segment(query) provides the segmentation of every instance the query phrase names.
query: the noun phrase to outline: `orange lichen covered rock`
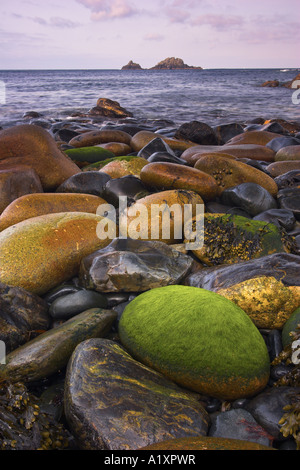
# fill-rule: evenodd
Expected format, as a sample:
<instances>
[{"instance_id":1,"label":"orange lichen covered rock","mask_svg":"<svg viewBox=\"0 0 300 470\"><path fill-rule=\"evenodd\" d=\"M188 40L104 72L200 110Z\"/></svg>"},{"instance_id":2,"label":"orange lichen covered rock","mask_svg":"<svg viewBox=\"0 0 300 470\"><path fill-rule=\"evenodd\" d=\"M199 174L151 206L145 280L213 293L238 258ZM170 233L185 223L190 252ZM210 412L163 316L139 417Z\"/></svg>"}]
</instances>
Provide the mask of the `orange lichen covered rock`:
<instances>
[{"instance_id":1,"label":"orange lichen covered rock","mask_svg":"<svg viewBox=\"0 0 300 470\"><path fill-rule=\"evenodd\" d=\"M53 213L68 212L79 212L92 213L96 214L99 205L108 203L100 197L94 195L75 193L42 193L40 194L30 194L20 197L12 202L3 212L0 217L0 231L1 231L8 227L18 223L24 220L42 215Z\"/></svg>"},{"instance_id":2,"label":"orange lichen covered rock","mask_svg":"<svg viewBox=\"0 0 300 470\"><path fill-rule=\"evenodd\" d=\"M104 218L98 215L80 212L48 214L26 220L4 230L0 234L0 282L14 286L22 287L30 292L42 295L52 288L76 275L83 257L110 243L109 239L102 240L97 237L97 224Z\"/></svg>"}]
</instances>

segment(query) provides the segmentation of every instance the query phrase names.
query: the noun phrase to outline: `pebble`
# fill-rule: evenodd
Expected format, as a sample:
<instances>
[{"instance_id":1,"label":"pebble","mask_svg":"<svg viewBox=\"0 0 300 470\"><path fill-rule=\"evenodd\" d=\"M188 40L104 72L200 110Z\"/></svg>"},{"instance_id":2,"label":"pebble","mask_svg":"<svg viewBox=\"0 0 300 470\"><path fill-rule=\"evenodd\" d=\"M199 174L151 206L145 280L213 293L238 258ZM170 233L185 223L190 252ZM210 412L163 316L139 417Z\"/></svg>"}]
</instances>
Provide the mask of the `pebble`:
<instances>
[{"instance_id":1,"label":"pebble","mask_svg":"<svg viewBox=\"0 0 300 470\"><path fill-rule=\"evenodd\" d=\"M295 437L283 435L279 422L287 405L300 394L299 384L276 386L277 381L296 369L293 364L270 364L292 340L290 334L299 322L300 257L299 178L300 142L297 124L278 119L255 118L246 123L228 123L213 127L201 121L191 121L178 126L170 120L137 120L117 102L102 97L88 114L78 113L65 120L49 119L34 111L26 113L20 125L0 131L0 264L0 340L6 343L6 364L0 364L0 379L25 385L36 392L41 407L60 426L68 426L61 436L70 433L77 449L120 450L188 448L212 449L295 450ZM175 221L171 218L171 238L164 238L160 229L158 238L154 239L148 229L146 237L122 239L116 231L113 238L100 241L95 230L101 217L95 214L100 203L111 204L116 210L116 223L123 230L119 212L119 196L127 196L127 222L131 222L139 203L144 203L148 209L154 204L191 204L194 214L198 203L205 209L205 243L202 250L186 250L186 243L190 240L180 219L181 235L175 236ZM18 448L35 448L37 440L28 428L15 433ZM17 415L16 409L2 411L1 426ZM142 227L152 221L148 216L140 221ZM1 394L13 392L3 384ZM54 447L60 444L56 433Z\"/></svg>"}]
</instances>

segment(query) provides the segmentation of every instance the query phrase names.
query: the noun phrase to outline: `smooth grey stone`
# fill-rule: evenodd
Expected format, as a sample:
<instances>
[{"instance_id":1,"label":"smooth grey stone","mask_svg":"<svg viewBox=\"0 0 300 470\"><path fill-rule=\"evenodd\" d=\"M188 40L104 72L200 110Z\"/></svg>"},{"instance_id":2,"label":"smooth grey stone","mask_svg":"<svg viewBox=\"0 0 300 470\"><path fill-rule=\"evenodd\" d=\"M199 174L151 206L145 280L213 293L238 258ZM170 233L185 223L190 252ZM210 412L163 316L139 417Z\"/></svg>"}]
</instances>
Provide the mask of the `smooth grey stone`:
<instances>
[{"instance_id":1,"label":"smooth grey stone","mask_svg":"<svg viewBox=\"0 0 300 470\"><path fill-rule=\"evenodd\" d=\"M105 185L102 194L103 199L117 208L119 207L119 196L127 196L127 204L129 205L133 204L136 200L137 196L141 194L141 195L145 196L149 194L149 193L146 187L139 178L133 175L127 175L120 178L115 178L108 181Z\"/></svg>"},{"instance_id":2,"label":"smooth grey stone","mask_svg":"<svg viewBox=\"0 0 300 470\"><path fill-rule=\"evenodd\" d=\"M157 287L178 284L191 268L193 261L191 257L176 250L164 243L159 241L150 241L116 238L105 248L98 250L82 259L80 269L80 276L81 284L86 288L102 292L142 292Z\"/></svg>"},{"instance_id":3,"label":"smooth grey stone","mask_svg":"<svg viewBox=\"0 0 300 470\"><path fill-rule=\"evenodd\" d=\"M215 437L244 440L254 442L266 446L270 446L272 439L263 427L259 425L252 415L247 410L240 408L232 409L228 411L216 413L211 416L211 426L209 430L208 436Z\"/></svg>"},{"instance_id":4,"label":"smooth grey stone","mask_svg":"<svg viewBox=\"0 0 300 470\"><path fill-rule=\"evenodd\" d=\"M165 162L178 164L187 165L187 162L184 160L178 157L172 155L167 152L155 152L148 158L148 162L150 163L155 162Z\"/></svg>"},{"instance_id":5,"label":"smooth grey stone","mask_svg":"<svg viewBox=\"0 0 300 470\"><path fill-rule=\"evenodd\" d=\"M279 191L278 192L277 197L278 203L280 208L292 211L294 215L297 220L300 220L300 188L286 188Z\"/></svg>"},{"instance_id":6,"label":"smooth grey stone","mask_svg":"<svg viewBox=\"0 0 300 470\"><path fill-rule=\"evenodd\" d=\"M107 308L107 301L105 297L99 293L82 289L82 290L65 296L61 296L52 303L49 309L49 313L53 319L63 319L70 318L82 312L92 308Z\"/></svg>"},{"instance_id":7,"label":"smooth grey stone","mask_svg":"<svg viewBox=\"0 0 300 470\"><path fill-rule=\"evenodd\" d=\"M237 135L238 135L244 132L244 130L243 126L237 123L232 123L228 124L225 124L213 127L213 129L216 135L219 142L219 145L222 145Z\"/></svg>"},{"instance_id":8,"label":"smooth grey stone","mask_svg":"<svg viewBox=\"0 0 300 470\"><path fill-rule=\"evenodd\" d=\"M231 188L225 189L222 194L220 199L222 203L233 206L239 207L250 214L250 215L255 216L267 210L277 208L277 204L276 201L266 189L259 185L255 183L243 183Z\"/></svg>"},{"instance_id":9,"label":"smooth grey stone","mask_svg":"<svg viewBox=\"0 0 300 470\"><path fill-rule=\"evenodd\" d=\"M285 386L278 387L273 387L263 392L255 397L247 404L246 408L260 425L277 440L285 440L282 433L280 432L281 426L278 424L284 413L283 408L291 403L292 397L300 393L300 388Z\"/></svg>"},{"instance_id":10,"label":"smooth grey stone","mask_svg":"<svg viewBox=\"0 0 300 470\"><path fill-rule=\"evenodd\" d=\"M72 176L62 183L56 190L57 193L79 193L90 194L102 197L102 194L105 184L112 179L108 174L102 172L96 171L90 171L78 173Z\"/></svg>"},{"instance_id":11,"label":"smooth grey stone","mask_svg":"<svg viewBox=\"0 0 300 470\"><path fill-rule=\"evenodd\" d=\"M286 136L283 137L277 137L273 139L266 144L266 147L270 148L276 152L277 152L282 148L289 146L300 145L300 140L294 137Z\"/></svg>"},{"instance_id":12,"label":"smooth grey stone","mask_svg":"<svg viewBox=\"0 0 300 470\"><path fill-rule=\"evenodd\" d=\"M43 297L45 301L49 304L53 303L56 299L62 296L63 296L77 292L82 289L82 287L78 287L73 284L64 284L55 288L50 291Z\"/></svg>"}]
</instances>

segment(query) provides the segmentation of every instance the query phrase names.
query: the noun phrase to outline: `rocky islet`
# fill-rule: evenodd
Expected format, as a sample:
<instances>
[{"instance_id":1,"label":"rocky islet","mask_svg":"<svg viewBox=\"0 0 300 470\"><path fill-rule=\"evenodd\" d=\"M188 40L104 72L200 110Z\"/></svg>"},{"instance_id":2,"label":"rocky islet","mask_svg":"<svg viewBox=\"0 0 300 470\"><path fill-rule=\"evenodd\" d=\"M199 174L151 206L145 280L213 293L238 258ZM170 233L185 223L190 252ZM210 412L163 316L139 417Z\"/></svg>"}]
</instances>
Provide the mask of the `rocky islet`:
<instances>
[{"instance_id":1,"label":"rocky islet","mask_svg":"<svg viewBox=\"0 0 300 470\"><path fill-rule=\"evenodd\" d=\"M59 384L64 417L62 421L41 415L24 428L19 424L30 408L8 409L8 398L0 398L0 449L72 448L106 450L181 449L279 449L299 447L299 424L291 430L291 438L282 433L280 422L287 406L293 407L299 400L299 378L286 387L276 386L276 380L294 369L297 378L298 363L273 365L273 361L290 343L290 332L296 333L299 322L300 252L295 236L299 235L299 142L292 123L228 124L214 128L200 121L185 123L171 132L137 120L116 101L100 98L95 106L82 121L25 124L0 131L1 214L0 219L0 340L7 344L6 364L0 364L1 397L34 392L34 403L42 405L42 394ZM189 234L180 220L181 236L177 232L173 213L171 239L146 231L146 236L135 239L123 229L118 196L127 197L127 223L133 219L139 204L179 205L204 206L204 246L200 251L187 249ZM108 224L116 230L105 240L100 240L96 232L98 224L107 221L107 214L97 214L98 206L115 209L115 218ZM151 228L152 218L140 218L140 231L145 223ZM47 438L43 425L51 421L52 430ZM40 439L33 439L35 426L41 434ZM9 432L7 422L14 423Z\"/></svg>"}]
</instances>

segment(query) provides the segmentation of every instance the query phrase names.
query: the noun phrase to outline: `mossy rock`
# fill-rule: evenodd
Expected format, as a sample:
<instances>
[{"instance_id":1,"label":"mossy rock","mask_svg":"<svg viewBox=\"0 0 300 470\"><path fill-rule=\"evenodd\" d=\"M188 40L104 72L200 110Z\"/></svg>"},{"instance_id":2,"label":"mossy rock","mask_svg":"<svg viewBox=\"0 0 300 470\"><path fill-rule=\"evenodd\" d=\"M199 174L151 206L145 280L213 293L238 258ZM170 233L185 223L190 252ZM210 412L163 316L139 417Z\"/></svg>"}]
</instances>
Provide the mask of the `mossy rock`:
<instances>
[{"instance_id":1,"label":"mossy rock","mask_svg":"<svg viewBox=\"0 0 300 470\"><path fill-rule=\"evenodd\" d=\"M104 148L100 147L92 146L88 146L90 147L86 147L78 148L68 149L64 151L67 155L69 157L75 162L84 162L93 163L112 158L115 156L112 152Z\"/></svg>"},{"instance_id":2,"label":"mossy rock","mask_svg":"<svg viewBox=\"0 0 300 470\"><path fill-rule=\"evenodd\" d=\"M246 261L279 252L293 253L296 248L293 239L281 228L264 221L252 220L241 216L230 214L218 214L206 213L204 216L204 243L201 248L193 250L194 255L208 266L224 264L234 264L241 261ZM185 242L194 242L193 237L189 237L187 233ZM194 221L191 227L194 233L196 230L196 225Z\"/></svg>"},{"instance_id":3,"label":"mossy rock","mask_svg":"<svg viewBox=\"0 0 300 470\"><path fill-rule=\"evenodd\" d=\"M189 437L178 439L165 440L137 450L175 450L179 451L184 450L275 450L277 449L258 444L253 442L236 439L223 438L219 437L210 437L206 436L204 437ZM186 463L190 463L188 459Z\"/></svg>"},{"instance_id":4,"label":"mossy rock","mask_svg":"<svg viewBox=\"0 0 300 470\"><path fill-rule=\"evenodd\" d=\"M119 323L119 335L122 343L132 356L146 365L156 370L183 387L198 392L226 400L252 396L264 389L269 379L270 362L266 345L260 333L251 320L243 310L232 302L216 293L203 289L179 285L153 289L138 296L126 306Z\"/></svg>"},{"instance_id":5,"label":"mossy rock","mask_svg":"<svg viewBox=\"0 0 300 470\"><path fill-rule=\"evenodd\" d=\"M130 162L134 159L140 158L141 157L133 156L118 156L120 157L113 156L112 158L108 158L104 160L95 162L82 168L82 171L94 171L102 169L103 167L112 162L116 162L121 161Z\"/></svg>"},{"instance_id":6,"label":"mossy rock","mask_svg":"<svg viewBox=\"0 0 300 470\"><path fill-rule=\"evenodd\" d=\"M287 287L280 281L271 276L263 276L247 280L232 286L226 289L221 289L216 292L230 300L244 310L258 328L277 329L281 329L297 307L300 306L300 287Z\"/></svg>"},{"instance_id":7,"label":"mossy rock","mask_svg":"<svg viewBox=\"0 0 300 470\"><path fill-rule=\"evenodd\" d=\"M293 341L292 336L291 338L290 333L298 331L296 327L300 327L300 307L298 307L292 314L286 322L282 330L282 339L283 347L290 345Z\"/></svg>"}]
</instances>

